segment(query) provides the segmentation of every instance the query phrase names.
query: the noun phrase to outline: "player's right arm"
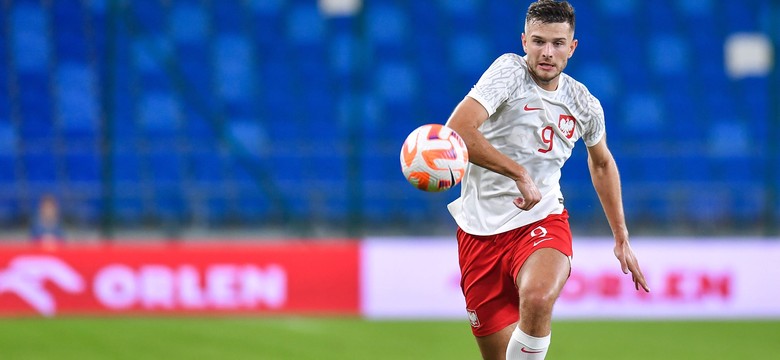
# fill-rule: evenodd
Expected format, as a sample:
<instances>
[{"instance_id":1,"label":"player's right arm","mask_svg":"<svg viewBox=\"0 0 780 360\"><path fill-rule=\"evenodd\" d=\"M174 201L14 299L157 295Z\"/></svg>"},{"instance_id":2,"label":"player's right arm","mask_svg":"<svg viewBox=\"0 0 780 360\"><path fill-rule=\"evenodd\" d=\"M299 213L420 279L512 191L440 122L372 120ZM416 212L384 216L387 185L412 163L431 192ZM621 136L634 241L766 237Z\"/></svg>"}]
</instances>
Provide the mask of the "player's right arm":
<instances>
[{"instance_id":1,"label":"player's right arm","mask_svg":"<svg viewBox=\"0 0 780 360\"><path fill-rule=\"evenodd\" d=\"M497 150L491 145L478 129L489 118L488 111L479 102L472 98L467 96L457 106L445 125L457 132L465 142L469 153L469 161L476 165L506 176L514 180L518 189L522 195L513 201L514 205L523 210L529 210L541 200L541 193L524 167Z\"/></svg>"}]
</instances>

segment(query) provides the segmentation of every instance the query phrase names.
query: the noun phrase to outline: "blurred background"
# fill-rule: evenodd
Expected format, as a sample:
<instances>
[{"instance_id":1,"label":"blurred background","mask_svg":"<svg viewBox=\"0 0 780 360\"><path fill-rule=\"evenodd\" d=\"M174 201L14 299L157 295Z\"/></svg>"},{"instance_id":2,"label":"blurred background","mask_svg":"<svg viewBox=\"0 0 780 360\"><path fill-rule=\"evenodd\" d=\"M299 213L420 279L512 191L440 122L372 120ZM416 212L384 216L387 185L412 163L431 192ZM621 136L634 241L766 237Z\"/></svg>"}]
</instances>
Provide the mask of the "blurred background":
<instances>
[{"instance_id":1,"label":"blurred background","mask_svg":"<svg viewBox=\"0 0 780 360\"><path fill-rule=\"evenodd\" d=\"M445 204L457 197L460 188L439 194L422 193L407 184L400 171L398 151L406 134L423 123L442 123L496 57L507 52L522 53L520 37L527 1L491 0L392 1L388 0L241 0L217 1L7 0L0 2L0 237L25 238L38 217L41 199L55 199L66 235L74 241L145 237L180 239L248 237L352 237L406 234L448 236L455 230ZM774 53L780 42L780 4L775 0L575 0L579 46L566 72L585 84L601 101L606 114L610 146L621 169L627 218L634 235L777 235L780 150L777 133L780 122L780 82ZM562 172L564 191L575 235L609 235L608 227L589 179L584 145L580 144Z\"/></svg>"}]
</instances>

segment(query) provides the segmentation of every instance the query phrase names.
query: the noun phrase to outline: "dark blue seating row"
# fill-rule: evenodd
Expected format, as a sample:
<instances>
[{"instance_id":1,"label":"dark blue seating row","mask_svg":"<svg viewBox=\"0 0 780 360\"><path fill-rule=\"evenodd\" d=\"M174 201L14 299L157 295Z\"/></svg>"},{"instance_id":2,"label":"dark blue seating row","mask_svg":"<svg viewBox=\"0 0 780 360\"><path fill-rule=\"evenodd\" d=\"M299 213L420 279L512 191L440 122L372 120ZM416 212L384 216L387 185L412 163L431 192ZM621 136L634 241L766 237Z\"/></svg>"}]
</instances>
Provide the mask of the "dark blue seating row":
<instances>
[{"instance_id":1,"label":"dark blue seating row","mask_svg":"<svg viewBox=\"0 0 780 360\"><path fill-rule=\"evenodd\" d=\"M62 198L73 222L95 225L105 216L114 217L119 226L159 222L204 223L212 225L250 224L283 217L342 224L361 215L369 226L391 221L427 226L450 224L444 205L458 193L425 194L407 186L399 171L398 150L407 133L422 123L442 123L494 58L505 52L521 52L519 20L527 4L511 1L365 1L358 16L326 16L312 0L118 2L68 0L49 2L26 0L0 6L0 75L0 224L30 217L40 192L55 192ZM769 31L780 19L771 18L770 0L684 1L606 0L576 3L578 49L567 70L600 98L607 116L610 144L620 164L628 213L648 221L706 221L721 217L750 218L762 210L767 178L771 108L768 77L729 78L724 71L723 41L732 32ZM583 148L579 148L564 170L564 188L573 189L566 206L587 220L601 216L592 190ZM726 98L741 106L721 106ZM748 189L739 197L735 189Z\"/></svg>"}]
</instances>

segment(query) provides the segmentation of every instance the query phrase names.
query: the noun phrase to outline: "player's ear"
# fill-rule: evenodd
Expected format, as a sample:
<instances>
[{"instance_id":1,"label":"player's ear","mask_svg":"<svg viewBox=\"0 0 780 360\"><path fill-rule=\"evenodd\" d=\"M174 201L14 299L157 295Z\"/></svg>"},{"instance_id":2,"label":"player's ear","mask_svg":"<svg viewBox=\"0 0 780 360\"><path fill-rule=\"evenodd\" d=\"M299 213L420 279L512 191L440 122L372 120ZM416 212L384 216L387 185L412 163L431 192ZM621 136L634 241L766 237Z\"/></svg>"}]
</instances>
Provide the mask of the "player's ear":
<instances>
[{"instance_id":1,"label":"player's ear","mask_svg":"<svg viewBox=\"0 0 780 360\"><path fill-rule=\"evenodd\" d=\"M568 58L571 58L574 53L576 48L578 44L578 40L577 39L573 39L571 42L569 47L570 47L568 54Z\"/></svg>"},{"instance_id":2,"label":"player's ear","mask_svg":"<svg viewBox=\"0 0 780 360\"><path fill-rule=\"evenodd\" d=\"M524 51L527 55L528 52L526 48L526 37L524 32L522 33L521 34L521 44Z\"/></svg>"}]
</instances>

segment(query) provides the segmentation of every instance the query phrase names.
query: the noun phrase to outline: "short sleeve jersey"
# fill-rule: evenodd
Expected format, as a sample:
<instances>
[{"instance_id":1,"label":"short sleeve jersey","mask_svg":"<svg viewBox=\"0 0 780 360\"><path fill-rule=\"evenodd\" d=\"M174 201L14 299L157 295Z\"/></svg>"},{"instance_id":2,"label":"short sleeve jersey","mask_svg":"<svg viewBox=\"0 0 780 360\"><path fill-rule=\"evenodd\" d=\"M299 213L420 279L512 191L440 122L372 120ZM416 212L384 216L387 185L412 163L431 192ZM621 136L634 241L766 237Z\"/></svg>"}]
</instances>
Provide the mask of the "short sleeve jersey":
<instances>
[{"instance_id":1,"label":"short sleeve jersey","mask_svg":"<svg viewBox=\"0 0 780 360\"><path fill-rule=\"evenodd\" d=\"M486 139L498 150L524 167L532 178L542 195L541 201L529 211L518 209L513 203L513 199L522 195L512 179L469 162L461 187L461 196L447 206L460 228L473 235L490 235L505 232L542 219L549 215L562 213L564 208L560 184L561 168L571 154L576 141L582 138L587 147L596 145L605 134L604 114L600 103L582 84L565 74L560 75L558 87L555 91L547 91L539 87L531 77L525 58L515 54L504 54L494 61L468 94L488 111L489 117L479 129Z\"/></svg>"}]
</instances>

